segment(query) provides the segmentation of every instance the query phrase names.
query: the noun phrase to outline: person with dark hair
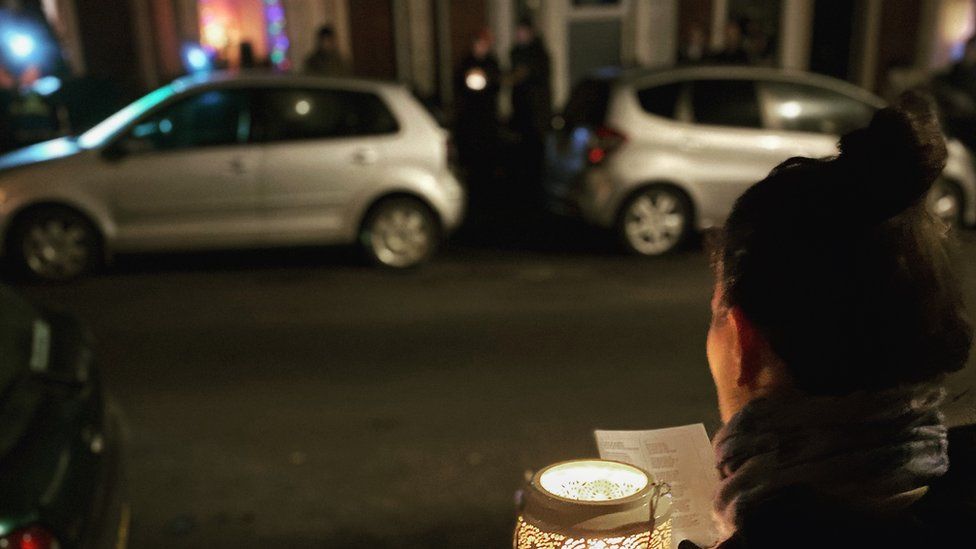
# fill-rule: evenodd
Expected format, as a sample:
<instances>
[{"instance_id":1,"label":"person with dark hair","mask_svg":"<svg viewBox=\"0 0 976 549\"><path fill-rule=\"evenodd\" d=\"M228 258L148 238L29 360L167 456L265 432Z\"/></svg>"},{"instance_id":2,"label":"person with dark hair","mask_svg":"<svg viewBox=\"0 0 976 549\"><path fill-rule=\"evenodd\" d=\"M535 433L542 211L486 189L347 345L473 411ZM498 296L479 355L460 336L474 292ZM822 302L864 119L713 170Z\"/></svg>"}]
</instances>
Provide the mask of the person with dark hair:
<instances>
[{"instance_id":1,"label":"person with dark hair","mask_svg":"<svg viewBox=\"0 0 976 549\"><path fill-rule=\"evenodd\" d=\"M783 547L937 547L966 531L976 515L976 477L973 473L973 427L948 432L941 410L944 376L964 367L974 336L946 250L946 228L925 209L924 198L946 162L946 145L929 99L914 94L901 97L898 105L878 111L868 127L843 136L838 157L824 159L794 158L785 161L738 199L723 229L709 237L716 279L706 351L724 424L713 440L720 480L713 509L725 536L721 549Z\"/></svg>"},{"instance_id":2,"label":"person with dark hair","mask_svg":"<svg viewBox=\"0 0 976 549\"><path fill-rule=\"evenodd\" d=\"M250 41L242 41L239 46L239 64L242 69L254 69L257 65L253 46Z\"/></svg>"},{"instance_id":3,"label":"person with dark hair","mask_svg":"<svg viewBox=\"0 0 976 549\"><path fill-rule=\"evenodd\" d=\"M679 48L677 58L679 64L698 64L705 60L708 53L708 42L704 27L700 22L694 22L685 29L683 29L683 39Z\"/></svg>"},{"instance_id":4,"label":"person with dark hair","mask_svg":"<svg viewBox=\"0 0 976 549\"><path fill-rule=\"evenodd\" d=\"M339 50L337 44L334 31L330 25L323 25L317 33L317 47L305 60L304 69L306 73L323 76L348 76L351 71L348 63Z\"/></svg>"},{"instance_id":5,"label":"person with dark hair","mask_svg":"<svg viewBox=\"0 0 976 549\"><path fill-rule=\"evenodd\" d=\"M0 63L0 154L4 153L15 148L17 144L14 138L12 112L11 112L17 96L17 82L13 75Z\"/></svg>"},{"instance_id":6,"label":"person with dark hair","mask_svg":"<svg viewBox=\"0 0 976 549\"><path fill-rule=\"evenodd\" d=\"M539 184L541 177L545 135L550 125L551 111L551 68L549 55L531 20L527 18L521 18L516 29L516 43L511 52L512 109L510 121L511 128L519 138L517 160L523 181L530 184Z\"/></svg>"},{"instance_id":7,"label":"person with dark hair","mask_svg":"<svg viewBox=\"0 0 976 549\"><path fill-rule=\"evenodd\" d=\"M737 21L728 21L724 30L724 43L722 48L709 56L708 61L717 64L747 64L749 61L749 55L745 48L745 39L742 25Z\"/></svg>"}]
</instances>

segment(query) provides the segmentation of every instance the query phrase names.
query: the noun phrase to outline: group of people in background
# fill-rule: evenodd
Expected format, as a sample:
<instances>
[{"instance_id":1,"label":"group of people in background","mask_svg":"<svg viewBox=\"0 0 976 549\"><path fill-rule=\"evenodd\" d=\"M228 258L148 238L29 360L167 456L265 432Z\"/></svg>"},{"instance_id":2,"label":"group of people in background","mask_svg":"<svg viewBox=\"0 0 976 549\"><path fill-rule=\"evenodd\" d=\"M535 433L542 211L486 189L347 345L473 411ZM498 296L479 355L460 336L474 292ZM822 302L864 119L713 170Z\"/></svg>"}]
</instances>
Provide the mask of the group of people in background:
<instances>
[{"instance_id":1,"label":"group of people in background","mask_svg":"<svg viewBox=\"0 0 976 549\"><path fill-rule=\"evenodd\" d=\"M723 30L723 47L716 49L710 47L709 38L703 26L697 23L691 25L687 30L678 52L678 64L740 64L761 65L772 64L775 50L772 38L757 21L750 19L730 20Z\"/></svg>"},{"instance_id":2,"label":"group of people in background","mask_svg":"<svg viewBox=\"0 0 976 549\"><path fill-rule=\"evenodd\" d=\"M494 37L487 28L473 35L469 48L457 64L453 80L453 109L450 118L459 162L473 180L491 176L498 167L503 146L513 156L507 164L525 172L513 175L520 180L535 181L541 176L545 135L549 127L552 109L551 70L550 58L542 39L529 18L519 19L515 32L515 43L509 54L509 69L504 71L495 51ZM323 26L318 30L315 49L304 59L303 69L306 74L321 76L342 77L352 75L350 63L340 50L332 26ZM502 124L500 113L500 97L504 89L510 92L510 114L507 124Z\"/></svg>"},{"instance_id":3,"label":"group of people in background","mask_svg":"<svg viewBox=\"0 0 976 549\"><path fill-rule=\"evenodd\" d=\"M514 157L509 164L524 173L512 174L520 181L537 181L541 175L545 135L549 127L552 110L551 99L551 59L542 40L530 19L520 19L515 32L515 43L509 53L509 71L503 71L494 51L494 40L489 30L482 30L473 37L470 50L457 67L454 80L454 133L460 164L475 178L490 175L497 166L500 150L506 143L512 145L508 149ZM511 93L511 107L507 125L502 125L499 113L499 95L506 87Z\"/></svg>"}]
</instances>

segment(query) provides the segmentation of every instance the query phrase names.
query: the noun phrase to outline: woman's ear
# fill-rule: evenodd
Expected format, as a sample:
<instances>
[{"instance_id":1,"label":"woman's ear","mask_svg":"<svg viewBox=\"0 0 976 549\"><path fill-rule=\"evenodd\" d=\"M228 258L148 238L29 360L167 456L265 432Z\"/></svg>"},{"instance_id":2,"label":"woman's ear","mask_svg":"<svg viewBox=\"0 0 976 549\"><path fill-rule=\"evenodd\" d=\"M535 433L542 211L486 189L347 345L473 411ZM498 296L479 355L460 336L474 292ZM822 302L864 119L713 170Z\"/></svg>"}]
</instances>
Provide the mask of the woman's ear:
<instances>
[{"instance_id":1,"label":"woman's ear","mask_svg":"<svg viewBox=\"0 0 976 549\"><path fill-rule=\"evenodd\" d=\"M736 347L733 351L737 359L738 371L736 377L736 383L741 387L756 388L762 371L766 366L764 356L768 347L764 338L753 323L749 320L738 306L733 306L729 312L729 316L735 336Z\"/></svg>"}]
</instances>

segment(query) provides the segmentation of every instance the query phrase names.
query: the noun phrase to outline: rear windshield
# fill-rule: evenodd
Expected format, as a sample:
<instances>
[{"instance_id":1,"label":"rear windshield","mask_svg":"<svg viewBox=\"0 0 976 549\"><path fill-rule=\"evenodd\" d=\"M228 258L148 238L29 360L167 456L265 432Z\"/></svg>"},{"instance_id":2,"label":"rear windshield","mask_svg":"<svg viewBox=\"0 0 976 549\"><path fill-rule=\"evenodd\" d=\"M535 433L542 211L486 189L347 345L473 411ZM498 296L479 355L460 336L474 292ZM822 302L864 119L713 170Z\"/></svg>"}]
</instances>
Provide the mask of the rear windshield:
<instances>
[{"instance_id":1,"label":"rear windshield","mask_svg":"<svg viewBox=\"0 0 976 549\"><path fill-rule=\"evenodd\" d=\"M610 84L608 80L589 79L581 82L574 88L564 112L566 127L575 127L579 126L596 127L603 125L607 114L610 92Z\"/></svg>"},{"instance_id":2,"label":"rear windshield","mask_svg":"<svg viewBox=\"0 0 976 549\"><path fill-rule=\"evenodd\" d=\"M700 124L746 128L762 128L762 123L755 82L747 80L727 79L694 81L692 96L692 105L695 121Z\"/></svg>"}]
</instances>

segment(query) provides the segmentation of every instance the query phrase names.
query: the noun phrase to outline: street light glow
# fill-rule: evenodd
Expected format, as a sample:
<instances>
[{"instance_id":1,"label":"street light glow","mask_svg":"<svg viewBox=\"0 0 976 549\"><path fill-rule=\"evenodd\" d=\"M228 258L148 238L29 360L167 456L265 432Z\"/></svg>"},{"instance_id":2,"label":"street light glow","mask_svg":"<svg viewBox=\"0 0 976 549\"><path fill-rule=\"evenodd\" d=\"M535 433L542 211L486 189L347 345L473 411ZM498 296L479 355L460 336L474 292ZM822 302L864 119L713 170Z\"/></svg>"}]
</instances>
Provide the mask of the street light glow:
<instances>
[{"instance_id":1,"label":"street light glow","mask_svg":"<svg viewBox=\"0 0 976 549\"><path fill-rule=\"evenodd\" d=\"M214 51L208 47L195 43L185 43L181 49L181 55L185 68L188 73L202 73L210 70L214 67L212 59Z\"/></svg>"},{"instance_id":2,"label":"street light glow","mask_svg":"<svg viewBox=\"0 0 976 549\"><path fill-rule=\"evenodd\" d=\"M209 65L209 58L202 48L196 47L192 47L187 50L186 58L189 69L193 71L198 71L207 69Z\"/></svg>"},{"instance_id":3,"label":"street light glow","mask_svg":"<svg viewBox=\"0 0 976 549\"><path fill-rule=\"evenodd\" d=\"M8 46L12 54L17 58L22 60L27 58L35 51L37 44L34 37L24 32L14 32L9 35L7 39Z\"/></svg>"}]
</instances>

